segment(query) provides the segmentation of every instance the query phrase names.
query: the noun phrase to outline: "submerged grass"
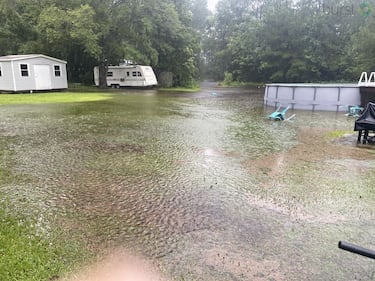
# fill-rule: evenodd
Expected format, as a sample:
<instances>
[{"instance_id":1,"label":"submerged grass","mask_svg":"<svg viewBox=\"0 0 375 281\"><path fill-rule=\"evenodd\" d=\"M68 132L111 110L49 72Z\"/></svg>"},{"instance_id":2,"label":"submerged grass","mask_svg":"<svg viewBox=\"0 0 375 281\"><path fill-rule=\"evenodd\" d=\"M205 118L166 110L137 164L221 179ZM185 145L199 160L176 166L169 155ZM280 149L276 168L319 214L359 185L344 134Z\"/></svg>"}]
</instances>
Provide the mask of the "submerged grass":
<instances>
[{"instance_id":1,"label":"submerged grass","mask_svg":"<svg viewBox=\"0 0 375 281\"><path fill-rule=\"evenodd\" d=\"M36 234L36 226L30 222L25 222L25 219L13 216L7 213L3 203L0 209L0 280L5 281L11 281L20 280L24 281L41 280L53 280L72 271L74 266L77 262L81 263L86 258L90 256L83 246L74 241L60 239L63 235L60 233L49 234L48 237L43 237Z\"/></svg>"},{"instance_id":2,"label":"submerged grass","mask_svg":"<svg viewBox=\"0 0 375 281\"><path fill-rule=\"evenodd\" d=\"M13 163L11 150L9 150L8 143L13 139L0 138L0 157L1 161L0 166L0 280L5 281L15 281L54 280L73 271L77 265L81 264L91 256L89 252L81 242L68 238L61 229L53 228L49 228L47 232L45 227L35 218L25 215L17 211L17 206L8 201L7 197L3 188L7 185L25 181L23 175L15 174L12 170Z\"/></svg>"},{"instance_id":3,"label":"submerged grass","mask_svg":"<svg viewBox=\"0 0 375 281\"><path fill-rule=\"evenodd\" d=\"M158 261L175 280L251 280L257 277L265 279L312 280L348 280L354 275L360 278L373 271L359 262L347 261L331 248L336 246L339 238L356 237L356 228L363 228L363 237L372 231L371 222L374 198L371 184L375 179L372 162L355 160L349 155L328 157L322 152L312 157L301 157L316 152L333 150L326 134L327 128L335 129L332 138L342 136L340 131L352 127L348 120L335 115L298 112L298 117L292 122L269 122L260 98L254 98L247 91L242 95L224 95L219 97L187 99L185 95L126 92L108 94L111 99L98 102L30 106L2 106L0 112L3 116L4 136L15 136L15 140L4 140L3 171L9 173L8 180L0 183L0 203L2 193L12 203L0 205L9 208L0 212L0 280L52 280L72 270L73 263L79 265L85 256L82 245L66 238L67 234L55 229L50 230L41 237L30 216L43 214L51 227L60 225L69 234L88 245L93 252L108 245L122 245L137 248ZM16 174L31 176L20 184L14 184ZM371 234L367 239L352 241L371 246ZM259 205L246 205L254 194L254 200L262 199ZM297 146L301 146L294 158L286 157ZM249 169L254 175L243 169L242 163L248 161ZM299 131L308 136L299 142ZM225 265L221 253L229 253ZM341 273L336 270L337 265L344 265ZM347 221L336 222L337 217L344 217ZM318 133L306 134L317 127ZM310 142L316 138L323 138L321 142ZM6 149L11 149L15 155L9 155ZM19 217L12 212L21 210Z\"/></svg>"},{"instance_id":4,"label":"submerged grass","mask_svg":"<svg viewBox=\"0 0 375 281\"><path fill-rule=\"evenodd\" d=\"M352 135L353 133L353 131L345 130L333 130L335 131L331 131L327 133L327 136L332 139L338 138L348 135Z\"/></svg>"},{"instance_id":5,"label":"submerged grass","mask_svg":"<svg viewBox=\"0 0 375 281\"><path fill-rule=\"evenodd\" d=\"M265 84L266 83L256 82L244 82L234 81L228 82L222 81L224 82L219 82L219 86L224 87L236 87L253 88L263 88Z\"/></svg>"},{"instance_id":6,"label":"submerged grass","mask_svg":"<svg viewBox=\"0 0 375 281\"><path fill-rule=\"evenodd\" d=\"M11 171L7 168L6 164L8 159L8 154L9 154L8 150L5 149L5 140L2 138L0 138L0 161L1 159L0 166L0 184L2 184L12 180L12 175Z\"/></svg>"},{"instance_id":7,"label":"submerged grass","mask_svg":"<svg viewBox=\"0 0 375 281\"><path fill-rule=\"evenodd\" d=\"M93 93L73 92L75 93L69 92L51 93L46 93L21 94L0 94L0 105L15 104L34 104L57 103L62 103L85 102L105 100L112 98L112 94L100 93Z\"/></svg>"}]
</instances>

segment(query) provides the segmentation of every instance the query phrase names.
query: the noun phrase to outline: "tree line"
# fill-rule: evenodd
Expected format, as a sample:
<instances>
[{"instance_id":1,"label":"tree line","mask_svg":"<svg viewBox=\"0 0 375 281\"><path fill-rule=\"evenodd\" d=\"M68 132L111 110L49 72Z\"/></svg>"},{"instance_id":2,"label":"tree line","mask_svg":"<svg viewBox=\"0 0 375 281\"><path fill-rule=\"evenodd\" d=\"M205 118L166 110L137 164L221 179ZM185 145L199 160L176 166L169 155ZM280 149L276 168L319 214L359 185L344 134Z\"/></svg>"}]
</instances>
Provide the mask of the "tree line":
<instances>
[{"instance_id":1,"label":"tree line","mask_svg":"<svg viewBox=\"0 0 375 281\"><path fill-rule=\"evenodd\" d=\"M219 0L215 14L207 10L207 0L11 0L0 0L0 55L34 53L41 53L66 60L70 82L92 83L92 70L95 65L117 65L124 60L152 66L159 77L164 73L172 74L174 86L193 86L196 80L208 78L222 80L225 76L241 82L302 82L325 81L352 81L358 78L360 72L373 70L375 65L373 55L375 47L375 0L352 1L344 0Z\"/></svg>"},{"instance_id":2,"label":"tree line","mask_svg":"<svg viewBox=\"0 0 375 281\"><path fill-rule=\"evenodd\" d=\"M157 73L166 72L173 73L173 81L174 85L188 86L195 82L198 70L200 49L200 39L199 34L193 27L191 12L196 1L183 0L37 0L0 0L0 55L10 54L41 53L63 59L67 61L69 80L73 82L83 82L92 83L92 72L93 66L102 64L111 65L117 65L124 60L132 61L141 64L152 65Z\"/></svg>"},{"instance_id":3,"label":"tree line","mask_svg":"<svg viewBox=\"0 0 375 281\"><path fill-rule=\"evenodd\" d=\"M205 73L212 78L222 80L225 74L230 74L231 79L240 81L281 82L352 81L358 79L361 72L374 70L375 64L374 54L375 48L375 2L367 0L362 1L340 0L241 0L220 0L217 6L217 11L214 17L209 21L204 38L205 43L203 47L207 63Z\"/></svg>"}]
</instances>

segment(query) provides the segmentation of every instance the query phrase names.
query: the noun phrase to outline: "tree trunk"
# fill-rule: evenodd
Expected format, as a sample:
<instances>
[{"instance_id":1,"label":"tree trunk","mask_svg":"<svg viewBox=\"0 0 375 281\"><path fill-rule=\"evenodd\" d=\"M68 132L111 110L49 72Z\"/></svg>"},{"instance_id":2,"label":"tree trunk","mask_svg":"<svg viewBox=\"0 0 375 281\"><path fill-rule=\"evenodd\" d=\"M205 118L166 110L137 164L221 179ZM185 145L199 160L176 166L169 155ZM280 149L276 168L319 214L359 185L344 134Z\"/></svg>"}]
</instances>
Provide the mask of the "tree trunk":
<instances>
[{"instance_id":1,"label":"tree trunk","mask_svg":"<svg viewBox=\"0 0 375 281\"><path fill-rule=\"evenodd\" d=\"M104 60L99 66L99 88L107 88L107 71L108 69Z\"/></svg>"}]
</instances>

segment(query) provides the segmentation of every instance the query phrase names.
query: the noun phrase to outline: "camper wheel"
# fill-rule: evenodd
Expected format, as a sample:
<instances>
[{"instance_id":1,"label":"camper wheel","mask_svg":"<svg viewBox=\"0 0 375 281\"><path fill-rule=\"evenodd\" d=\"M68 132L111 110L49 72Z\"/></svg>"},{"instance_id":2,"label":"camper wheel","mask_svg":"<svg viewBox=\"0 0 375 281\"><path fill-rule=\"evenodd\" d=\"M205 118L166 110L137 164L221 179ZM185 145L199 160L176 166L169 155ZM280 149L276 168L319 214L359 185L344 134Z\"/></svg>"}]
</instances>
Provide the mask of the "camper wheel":
<instances>
[{"instance_id":1,"label":"camper wheel","mask_svg":"<svg viewBox=\"0 0 375 281\"><path fill-rule=\"evenodd\" d=\"M119 84L111 84L111 88L118 88L116 89L120 88L120 85Z\"/></svg>"}]
</instances>

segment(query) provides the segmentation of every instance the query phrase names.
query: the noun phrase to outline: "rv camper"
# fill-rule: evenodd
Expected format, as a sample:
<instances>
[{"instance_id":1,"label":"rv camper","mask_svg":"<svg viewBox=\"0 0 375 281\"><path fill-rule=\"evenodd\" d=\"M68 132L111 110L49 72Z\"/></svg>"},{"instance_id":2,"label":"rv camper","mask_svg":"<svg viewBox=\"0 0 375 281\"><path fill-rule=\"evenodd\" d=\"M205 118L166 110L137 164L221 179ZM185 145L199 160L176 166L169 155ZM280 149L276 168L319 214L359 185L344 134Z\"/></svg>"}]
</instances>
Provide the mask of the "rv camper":
<instances>
[{"instance_id":1,"label":"rv camper","mask_svg":"<svg viewBox=\"0 0 375 281\"><path fill-rule=\"evenodd\" d=\"M107 86L112 88L127 87L145 87L154 86L158 84L156 77L151 66L133 65L122 65L118 66L108 66L107 73ZM97 65L94 69L94 75L95 85L99 87L99 68Z\"/></svg>"}]
</instances>

